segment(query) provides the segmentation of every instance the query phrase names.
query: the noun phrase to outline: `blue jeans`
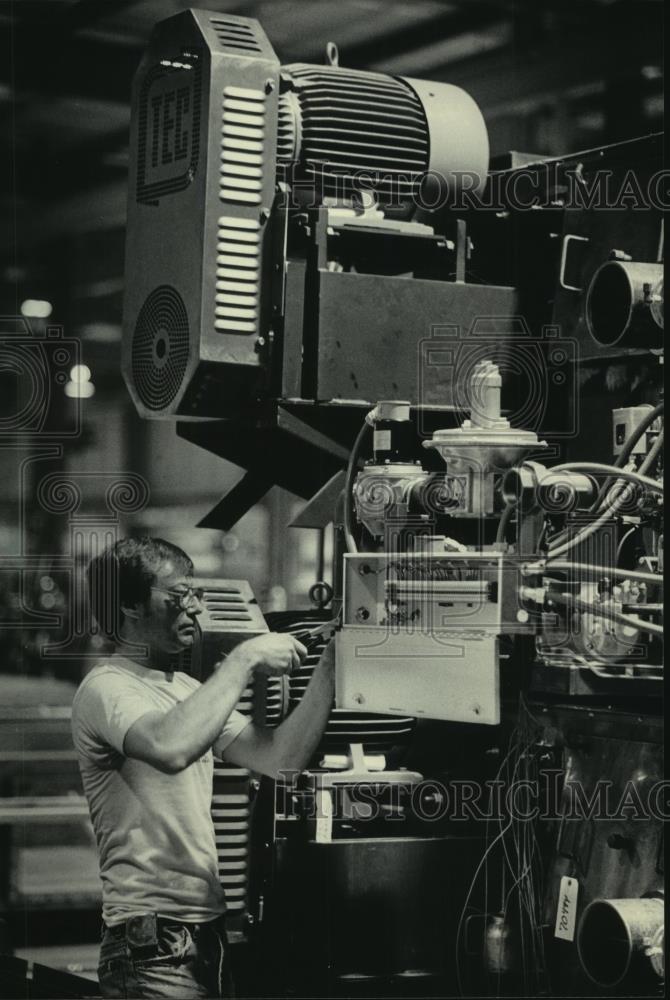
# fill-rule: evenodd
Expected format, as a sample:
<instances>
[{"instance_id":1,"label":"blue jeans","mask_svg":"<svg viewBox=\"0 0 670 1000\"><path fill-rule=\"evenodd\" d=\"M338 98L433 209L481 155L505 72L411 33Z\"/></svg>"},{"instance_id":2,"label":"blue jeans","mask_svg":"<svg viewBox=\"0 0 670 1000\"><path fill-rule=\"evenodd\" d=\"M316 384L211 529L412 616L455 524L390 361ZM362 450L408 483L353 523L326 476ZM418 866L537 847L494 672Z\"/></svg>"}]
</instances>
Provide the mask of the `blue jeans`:
<instances>
[{"instance_id":1,"label":"blue jeans","mask_svg":"<svg viewBox=\"0 0 670 1000\"><path fill-rule=\"evenodd\" d=\"M148 946L136 947L126 940L125 926L103 929L98 971L101 992L104 998L132 998L136 1000L147 998L165 998L169 1000L189 1000L193 998L234 998L229 951L223 918L214 921L198 924L159 920L156 941Z\"/></svg>"}]
</instances>

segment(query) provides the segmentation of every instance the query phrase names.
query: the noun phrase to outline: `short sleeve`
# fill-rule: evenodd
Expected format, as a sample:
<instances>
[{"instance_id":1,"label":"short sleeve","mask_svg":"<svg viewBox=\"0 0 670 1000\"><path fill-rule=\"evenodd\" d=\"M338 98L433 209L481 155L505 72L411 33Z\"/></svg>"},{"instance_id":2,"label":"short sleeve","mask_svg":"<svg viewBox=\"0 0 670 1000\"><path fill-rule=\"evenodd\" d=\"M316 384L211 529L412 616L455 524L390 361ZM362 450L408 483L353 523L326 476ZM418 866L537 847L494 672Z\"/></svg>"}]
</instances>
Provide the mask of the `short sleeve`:
<instances>
[{"instance_id":1,"label":"short sleeve","mask_svg":"<svg viewBox=\"0 0 670 1000\"><path fill-rule=\"evenodd\" d=\"M214 745L214 750L217 756L222 756L225 750L240 734L251 722L251 719L242 714L236 710L233 710L227 720L221 732Z\"/></svg>"},{"instance_id":2,"label":"short sleeve","mask_svg":"<svg viewBox=\"0 0 670 1000\"><path fill-rule=\"evenodd\" d=\"M143 692L141 688L129 682L127 677L109 672L84 682L75 696L72 713L72 732L76 750L85 755L95 754L109 746L122 755L125 736L132 725L145 714L156 710L156 706Z\"/></svg>"}]
</instances>

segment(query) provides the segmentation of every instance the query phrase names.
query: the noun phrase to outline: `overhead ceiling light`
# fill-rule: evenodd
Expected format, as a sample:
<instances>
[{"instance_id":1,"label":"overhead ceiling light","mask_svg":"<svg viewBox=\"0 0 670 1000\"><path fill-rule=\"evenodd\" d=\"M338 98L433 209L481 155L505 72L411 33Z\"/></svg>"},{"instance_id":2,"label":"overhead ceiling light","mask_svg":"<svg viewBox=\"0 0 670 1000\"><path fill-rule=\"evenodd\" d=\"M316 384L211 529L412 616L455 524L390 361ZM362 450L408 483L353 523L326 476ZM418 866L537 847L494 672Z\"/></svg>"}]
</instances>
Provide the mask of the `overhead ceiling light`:
<instances>
[{"instance_id":1,"label":"overhead ceiling light","mask_svg":"<svg viewBox=\"0 0 670 1000\"><path fill-rule=\"evenodd\" d=\"M27 299L22 302L20 309L22 315L27 318L44 319L48 318L51 314L53 309L52 305L48 300L31 299Z\"/></svg>"},{"instance_id":2,"label":"overhead ceiling light","mask_svg":"<svg viewBox=\"0 0 670 1000\"><path fill-rule=\"evenodd\" d=\"M91 372L89 366L82 364L72 366L70 373L70 380L65 385L64 390L66 395L70 398L90 398L95 393L95 387L91 381Z\"/></svg>"}]
</instances>

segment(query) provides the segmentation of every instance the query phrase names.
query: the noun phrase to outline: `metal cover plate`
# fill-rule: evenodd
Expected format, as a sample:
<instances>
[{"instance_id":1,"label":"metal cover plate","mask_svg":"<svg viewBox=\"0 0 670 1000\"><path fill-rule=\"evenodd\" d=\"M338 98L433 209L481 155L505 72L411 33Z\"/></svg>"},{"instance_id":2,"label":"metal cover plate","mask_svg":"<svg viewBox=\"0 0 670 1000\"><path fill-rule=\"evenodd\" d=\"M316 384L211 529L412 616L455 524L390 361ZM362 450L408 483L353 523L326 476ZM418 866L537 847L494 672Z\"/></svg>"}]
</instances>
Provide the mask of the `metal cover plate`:
<instances>
[{"instance_id":1,"label":"metal cover plate","mask_svg":"<svg viewBox=\"0 0 670 1000\"><path fill-rule=\"evenodd\" d=\"M500 723L500 694L497 637L478 632L438 632L410 635L383 628L345 626L336 636L336 707L354 712L371 712L492 725Z\"/></svg>"}]
</instances>

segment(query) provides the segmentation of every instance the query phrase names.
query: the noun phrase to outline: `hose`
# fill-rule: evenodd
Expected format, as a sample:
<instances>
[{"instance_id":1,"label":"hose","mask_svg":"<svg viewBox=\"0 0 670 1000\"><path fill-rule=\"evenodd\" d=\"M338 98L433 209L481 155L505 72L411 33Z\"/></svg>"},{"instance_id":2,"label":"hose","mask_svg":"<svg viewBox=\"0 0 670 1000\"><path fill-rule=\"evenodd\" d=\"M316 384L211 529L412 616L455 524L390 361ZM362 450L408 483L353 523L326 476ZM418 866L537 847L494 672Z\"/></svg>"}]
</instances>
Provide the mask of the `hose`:
<instances>
[{"instance_id":1,"label":"hose","mask_svg":"<svg viewBox=\"0 0 670 1000\"><path fill-rule=\"evenodd\" d=\"M505 540L505 534L515 508L515 505L507 503L503 510L497 527L495 542L497 544L502 544Z\"/></svg>"},{"instance_id":2,"label":"hose","mask_svg":"<svg viewBox=\"0 0 670 1000\"><path fill-rule=\"evenodd\" d=\"M615 467L593 463L571 463L555 467L550 472L569 470L602 472L614 474L615 479L625 479L639 485L643 485L656 492L664 493L664 485L643 474L650 468L658 454L663 444L663 432L661 432L641 466L639 472L620 470ZM619 509L626 498L626 491L622 491L602 512L595 521L567 541L559 545L553 550L549 550L547 560L550 561L581 544L601 528Z\"/></svg>"},{"instance_id":3,"label":"hose","mask_svg":"<svg viewBox=\"0 0 670 1000\"><path fill-rule=\"evenodd\" d=\"M543 572L545 567L554 570L573 570L594 577L603 576L636 580L642 582L663 585L663 575L639 571L628 570L620 568L613 568L576 562L558 560L547 563L541 561L535 564L529 564L523 567L522 572L525 576Z\"/></svg>"},{"instance_id":4,"label":"hose","mask_svg":"<svg viewBox=\"0 0 670 1000\"><path fill-rule=\"evenodd\" d=\"M630 481L638 485L646 486L650 491L664 493L664 485L642 473L643 466L649 468L653 447L639 471L625 470L612 465L589 462L582 462L566 463L546 470L553 475L558 472L569 471L578 471L609 475L616 479L622 479ZM658 444L658 438L654 445L654 447Z\"/></svg>"},{"instance_id":5,"label":"hose","mask_svg":"<svg viewBox=\"0 0 670 1000\"><path fill-rule=\"evenodd\" d=\"M640 422L625 442L621 451L614 463L615 467L622 468L632 453L642 436L664 411L664 402L661 402ZM589 511L594 512L598 510L606 494L612 479L608 478L602 485L594 502Z\"/></svg>"},{"instance_id":6,"label":"hose","mask_svg":"<svg viewBox=\"0 0 670 1000\"><path fill-rule=\"evenodd\" d=\"M358 553L358 548L354 536L353 493L353 487L354 475L358 465L360 451L370 425L366 419L358 433L351 451L346 471L344 489L344 519L343 530L346 548L349 553Z\"/></svg>"},{"instance_id":7,"label":"hose","mask_svg":"<svg viewBox=\"0 0 670 1000\"><path fill-rule=\"evenodd\" d=\"M557 603L572 607L578 611L598 617L606 618L632 628L647 632L655 635L664 636L664 630L662 626L616 611L610 608L601 608L589 602L569 594L556 594L552 593L550 599Z\"/></svg>"}]
</instances>

